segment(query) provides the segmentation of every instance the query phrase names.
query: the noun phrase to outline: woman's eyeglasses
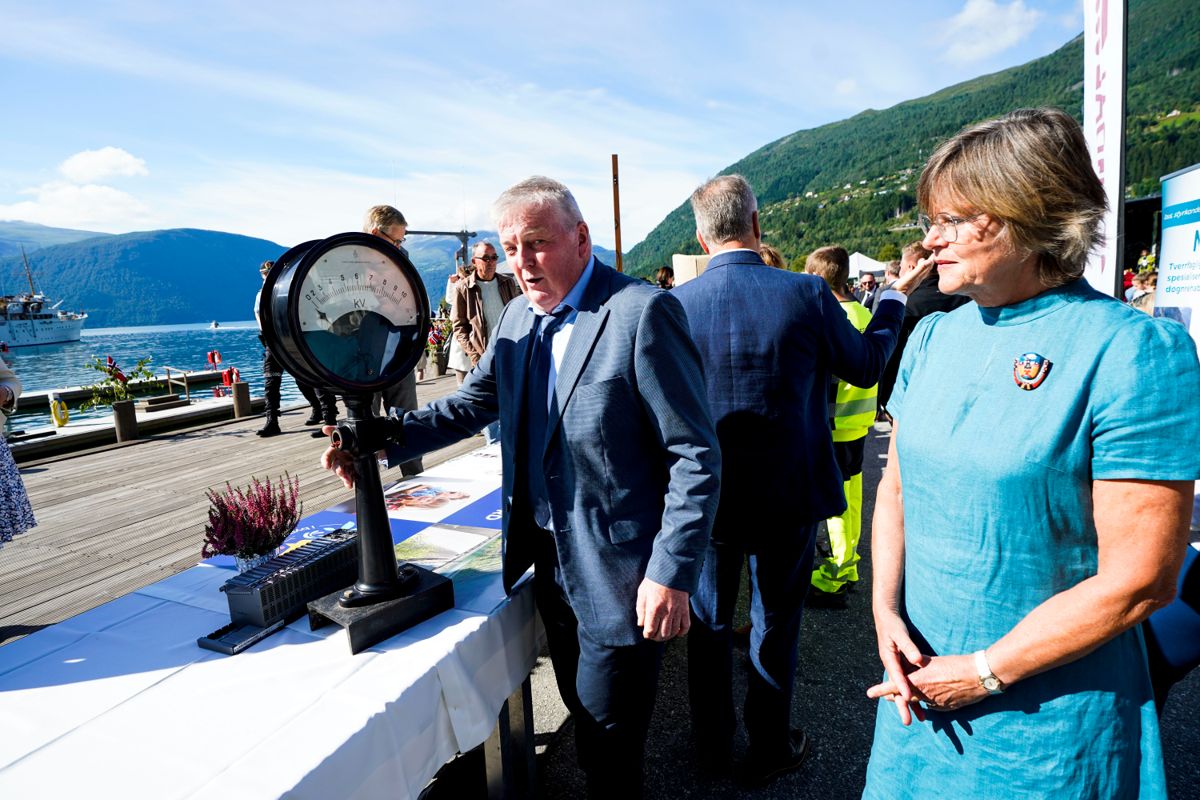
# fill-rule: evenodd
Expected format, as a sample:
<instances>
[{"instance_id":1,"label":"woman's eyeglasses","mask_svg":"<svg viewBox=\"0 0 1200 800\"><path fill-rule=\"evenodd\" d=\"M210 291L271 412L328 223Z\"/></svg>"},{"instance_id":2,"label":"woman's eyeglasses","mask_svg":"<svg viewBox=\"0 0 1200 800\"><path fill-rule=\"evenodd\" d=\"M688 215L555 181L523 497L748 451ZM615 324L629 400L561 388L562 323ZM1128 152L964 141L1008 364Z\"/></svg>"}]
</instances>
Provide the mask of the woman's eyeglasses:
<instances>
[{"instance_id":1,"label":"woman's eyeglasses","mask_svg":"<svg viewBox=\"0 0 1200 800\"><path fill-rule=\"evenodd\" d=\"M932 229L937 229L940 237L948 243L956 243L958 235L958 226L974 220L983 214L981 212L967 217L956 217L948 215L940 215L935 219L923 214L918 214L918 224L923 233L927 236Z\"/></svg>"}]
</instances>

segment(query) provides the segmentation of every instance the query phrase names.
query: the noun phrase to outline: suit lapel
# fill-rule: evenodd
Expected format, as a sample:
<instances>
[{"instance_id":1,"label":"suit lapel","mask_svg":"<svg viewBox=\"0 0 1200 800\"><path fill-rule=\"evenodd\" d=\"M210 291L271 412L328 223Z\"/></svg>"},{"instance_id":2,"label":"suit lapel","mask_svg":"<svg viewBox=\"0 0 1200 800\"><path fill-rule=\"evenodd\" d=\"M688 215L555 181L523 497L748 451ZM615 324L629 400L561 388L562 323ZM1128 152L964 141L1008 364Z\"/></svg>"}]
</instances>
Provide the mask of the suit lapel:
<instances>
[{"instance_id":1,"label":"suit lapel","mask_svg":"<svg viewBox=\"0 0 1200 800\"><path fill-rule=\"evenodd\" d=\"M511 340L512 346L503 349L507 356L497 369L498 379L497 384L502 392L498 403L502 414L508 409L512 422L503 423L515 425L524 418L520 410L524 408L529 377L528 373L530 349L533 339L529 334L534 316L526 308L506 307L506 308L507 316L514 317L510 325L506 318L502 317L501 324L497 326L497 336Z\"/></svg>"},{"instance_id":2,"label":"suit lapel","mask_svg":"<svg viewBox=\"0 0 1200 800\"><path fill-rule=\"evenodd\" d=\"M610 277L611 269L597 260L582 302L573 325L569 342L555 378L555 402L550 405L547 423L547 436L543 449L553 440L564 411L571 397L604 327L609 311L602 303L610 296Z\"/></svg>"}]
</instances>

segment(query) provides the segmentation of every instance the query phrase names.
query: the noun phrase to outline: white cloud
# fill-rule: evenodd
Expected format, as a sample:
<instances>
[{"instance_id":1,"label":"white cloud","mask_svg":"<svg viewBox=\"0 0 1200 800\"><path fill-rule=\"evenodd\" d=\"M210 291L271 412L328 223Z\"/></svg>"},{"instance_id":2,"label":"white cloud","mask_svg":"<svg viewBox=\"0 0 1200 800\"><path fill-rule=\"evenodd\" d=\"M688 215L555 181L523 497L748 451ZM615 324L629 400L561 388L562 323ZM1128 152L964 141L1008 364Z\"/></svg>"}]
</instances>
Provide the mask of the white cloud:
<instances>
[{"instance_id":1,"label":"white cloud","mask_svg":"<svg viewBox=\"0 0 1200 800\"><path fill-rule=\"evenodd\" d=\"M834 89L837 94L844 95L856 94L858 87L857 81L852 78L847 78L841 80L836 83Z\"/></svg>"},{"instance_id":2,"label":"white cloud","mask_svg":"<svg viewBox=\"0 0 1200 800\"><path fill-rule=\"evenodd\" d=\"M978 62L1005 51L1019 44L1032 33L1044 14L1036 9L1027 8L1023 0L1015 0L1005 5L992 0L968 0L960 13L951 19L939 40L946 46L945 55L947 60L960 63Z\"/></svg>"},{"instance_id":3,"label":"white cloud","mask_svg":"<svg viewBox=\"0 0 1200 800\"><path fill-rule=\"evenodd\" d=\"M59 167L59 172L74 184L88 184L114 176L130 176L147 175L148 171L144 160L136 157L121 148L108 146L95 150L86 150L75 154L66 159Z\"/></svg>"},{"instance_id":4,"label":"white cloud","mask_svg":"<svg viewBox=\"0 0 1200 800\"><path fill-rule=\"evenodd\" d=\"M55 180L21 193L32 195L33 199L0 206L0 219L18 219L51 226L113 232L124 232L140 228L154 227L158 222L147 206L129 194L109 186L90 184L79 185Z\"/></svg>"},{"instance_id":5,"label":"white cloud","mask_svg":"<svg viewBox=\"0 0 1200 800\"><path fill-rule=\"evenodd\" d=\"M112 177L149 175L145 161L120 148L109 146L94 150L85 150L70 156L59 165L58 170L67 180L54 180L21 190L18 194L32 198L9 204L0 204L0 219L19 219L56 227L77 228L110 232L126 232L133 229L153 227L160 221L146 204L129 193L97 182Z\"/></svg>"}]
</instances>

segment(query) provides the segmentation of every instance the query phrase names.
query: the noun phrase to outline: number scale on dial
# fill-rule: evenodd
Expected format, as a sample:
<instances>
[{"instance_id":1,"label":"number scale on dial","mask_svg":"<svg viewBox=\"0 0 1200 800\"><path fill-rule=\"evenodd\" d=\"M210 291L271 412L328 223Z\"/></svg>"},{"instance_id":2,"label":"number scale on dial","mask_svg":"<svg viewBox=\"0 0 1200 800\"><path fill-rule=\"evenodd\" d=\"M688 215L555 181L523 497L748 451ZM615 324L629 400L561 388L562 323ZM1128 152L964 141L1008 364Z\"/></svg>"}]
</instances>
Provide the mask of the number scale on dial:
<instances>
[{"instance_id":1,"label":"number scale on dial","mask_svg":"<svg viewBox=\"0 0 1200 800\"><path fill-rule=\"evenodd\" d=\"M305 281L304 299L311 307L308 314L301 313L301 329L326 328L344 314L355 311L373 311L381 314L397 325L413 324L417 318L415 302L405 282L382 276L378 261L359 258L356 252L355 257L334 259L322 258L310 271Z\"/></svg>"}]
</instances>

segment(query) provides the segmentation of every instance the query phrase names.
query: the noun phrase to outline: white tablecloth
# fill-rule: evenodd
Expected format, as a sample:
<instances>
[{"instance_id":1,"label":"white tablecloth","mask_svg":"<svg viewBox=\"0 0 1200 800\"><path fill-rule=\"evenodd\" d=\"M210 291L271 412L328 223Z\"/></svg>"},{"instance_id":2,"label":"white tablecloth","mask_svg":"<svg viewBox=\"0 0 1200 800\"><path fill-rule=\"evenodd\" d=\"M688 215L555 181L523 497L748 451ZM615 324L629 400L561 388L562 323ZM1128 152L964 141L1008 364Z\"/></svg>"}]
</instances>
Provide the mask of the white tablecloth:
<instances>
[{"instance_id":1,"label":"white tablecloth","mask_svg":"<svg viewBox=\"0 0 1200 800\"><path fill-rule=\"evenodd\" d=\"M414 798L447 760L482 743L492 730L501 706L531 671L538 651L530 582L504 600L496 574L482 592L478 575L454 608L356 656L350 654L344 630L331 626L312 632L304 618L232 658L199 648L195 640L229 622L227 601L218 588L231 574L228 570L202 565L0 648L0 798L315 798Z\"/></svg>"}]
</instances>

